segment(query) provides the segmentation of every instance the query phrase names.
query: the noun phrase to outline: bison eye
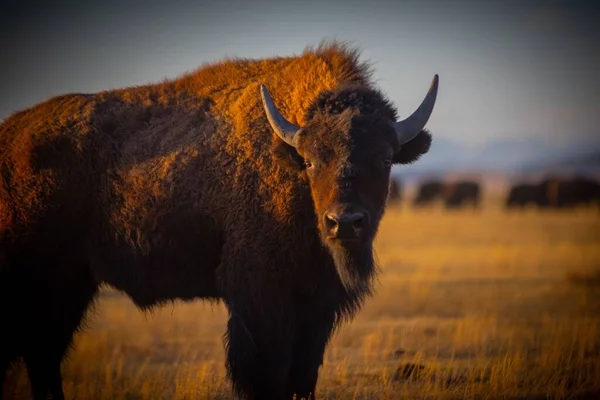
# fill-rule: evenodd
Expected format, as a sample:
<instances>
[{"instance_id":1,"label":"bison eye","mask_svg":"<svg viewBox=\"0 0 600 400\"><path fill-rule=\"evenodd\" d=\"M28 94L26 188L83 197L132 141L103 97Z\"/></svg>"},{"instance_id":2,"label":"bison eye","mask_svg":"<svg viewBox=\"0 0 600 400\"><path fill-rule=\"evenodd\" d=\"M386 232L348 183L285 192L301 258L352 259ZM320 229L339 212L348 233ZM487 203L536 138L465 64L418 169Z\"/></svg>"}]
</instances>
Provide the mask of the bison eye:
<instances>
[{"instance_id":1,"label":"bison eye","mask_svg":"<svg viewBox=\"0 0 600 400\"><path fill-rule=\"evenodd\" d=\"M305 160L304 163L305 168L311 168L313 167L313 163L311 161L307 160Z\"/></svg>"}]
</instances>

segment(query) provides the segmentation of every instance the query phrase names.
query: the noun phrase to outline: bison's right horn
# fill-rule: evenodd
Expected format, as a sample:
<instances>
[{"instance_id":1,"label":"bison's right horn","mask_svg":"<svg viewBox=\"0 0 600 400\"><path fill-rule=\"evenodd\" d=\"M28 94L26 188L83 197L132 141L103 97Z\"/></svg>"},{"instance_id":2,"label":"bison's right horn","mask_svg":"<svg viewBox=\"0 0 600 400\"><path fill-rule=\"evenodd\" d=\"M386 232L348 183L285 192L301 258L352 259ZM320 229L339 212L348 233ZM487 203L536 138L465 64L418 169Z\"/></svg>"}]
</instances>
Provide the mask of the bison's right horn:
<instances>
[{"instance_id":1,"label":"bison's right horn","mask_svg":"<svg viewBox=\"0 0 600 400\"><path fill-rule=\"evenodd\" d=\"M286 119L279 111L276 107L265 85L262 83L260 87L263 104L267 118L272 128L281 139L291 146L296 147L295 139L296 135L300 128Z\"/></svg>"},{"instance_id":2,"label":"bison's right horn","mask_svg":"<svg viewBox=\"0 0 600 400\"><path fill-rule=\"evenodd\" d=\"M436 101L439 79L437 73L433 78L430 88L427 94L419 107L407 118L394 124L398 139L400 144L403 144L413 139L422 131L429 119L433 110Z\"/></svg>"}]
</instances>

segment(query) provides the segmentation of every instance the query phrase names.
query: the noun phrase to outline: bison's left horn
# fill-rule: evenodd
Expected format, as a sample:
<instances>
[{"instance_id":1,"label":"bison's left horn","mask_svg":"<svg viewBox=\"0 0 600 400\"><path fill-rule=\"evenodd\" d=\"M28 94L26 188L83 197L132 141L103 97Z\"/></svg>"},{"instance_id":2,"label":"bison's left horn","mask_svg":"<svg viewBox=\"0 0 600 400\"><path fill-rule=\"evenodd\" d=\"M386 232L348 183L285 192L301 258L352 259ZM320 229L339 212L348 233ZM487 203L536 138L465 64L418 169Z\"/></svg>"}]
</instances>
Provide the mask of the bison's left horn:
<instances>
[{"instance_id":1,"label":"bison's left horn","mask_svg":"<svg viewBox=\"0 0 600 400\"><path fill-rule=\"evenodd\" d=\"M407 118L394 124L398 139L400 144L406 143L413 139L422 131L429 119L433 110L436 101L439 79L438 75L436 74L433 79L429 90L427 94L419 107Z\"/></svg>"},{"instance_id":2,"label":"bison's left horn","mask_svg":"<svg viewBox=\"0 0 600 400\"><path fill-rule=\"evenodd\" d=\"M296 135L300 128L286 119L279 111L276 107L265 85L262 83L260 87L263 104L267 118L272 128L279 137L288 144L294 147L296 147L295 139Z\"/></svg>"}]
</instances>

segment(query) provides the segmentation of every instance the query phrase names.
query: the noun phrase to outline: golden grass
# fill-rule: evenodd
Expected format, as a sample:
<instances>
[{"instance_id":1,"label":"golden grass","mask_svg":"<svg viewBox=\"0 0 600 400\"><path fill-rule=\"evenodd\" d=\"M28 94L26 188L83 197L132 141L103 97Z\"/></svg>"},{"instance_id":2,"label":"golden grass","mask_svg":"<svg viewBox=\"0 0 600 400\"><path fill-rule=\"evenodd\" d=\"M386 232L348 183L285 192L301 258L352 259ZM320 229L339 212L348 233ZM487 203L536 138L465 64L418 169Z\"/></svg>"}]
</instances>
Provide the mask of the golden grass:
<instances>
[{"instance_id":1,"label":"golden grass","mask_svg":"<svg viewBox=\"0 0 600 400\"><path fill-rule=\"evenodd\" d=\"M449 399L546 398L557 399L592 398L600 393L600 285L594 284L600 265L600 214L597 210L504 212L492 203L477 211L414 210L394 207L384 217L376 246L382 269L377 296L370 300L354 321L337 333L326 353L317 393L323 399L381 399L438 398ZM88 324L87 333L77 334L75 347L64 367L65 392L68 398L105 399L233 399L225 373L222 343L226 314L222 307L201 303L178 303L146 315L140 312L122 295L109 291L102 296ZM17 397L28 398L26 377L21 368L19 384L8 388Z\"/></svg>"}]
</instances>

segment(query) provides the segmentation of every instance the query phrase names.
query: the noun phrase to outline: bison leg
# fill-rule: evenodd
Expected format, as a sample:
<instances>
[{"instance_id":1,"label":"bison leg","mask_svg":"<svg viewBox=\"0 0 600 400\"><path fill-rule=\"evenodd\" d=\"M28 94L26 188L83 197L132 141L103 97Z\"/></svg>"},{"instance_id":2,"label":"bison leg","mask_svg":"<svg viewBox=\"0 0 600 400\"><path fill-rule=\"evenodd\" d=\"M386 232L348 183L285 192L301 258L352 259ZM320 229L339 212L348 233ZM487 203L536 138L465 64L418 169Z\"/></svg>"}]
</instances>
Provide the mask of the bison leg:
<instances>
[{"instance_id":1,"label":"bison leg","mask_svg":"<svg viewBox=\"0 0 600 400\"><path fill-rule=\"evenodd\" d=\"M316 397L315 393L318 377L319 369L323 362L323 358L326 346L332 334L335 318L333 312L325 314L324 307L316 307L312 310L302 307L297 311L297 323L294 337L293 360L288 387L288 395L290 399L295 395L298 400L303 399L309 399L314 400Z\"/></svg>"},{"instance_id":2,"label":"bison leg","mask_svg":"<svg viewBox=\"0 0 600 400\"><path fill-rule=\"evenodd\" d=\"M11 364L13 360L12 357L7 354L1 353L0 356L0 399L4 399L3 395L4 391L4 382L8 373Z\"/></svg>"},{"instance_id":3,"label":"bison leg","mask_svg":"<svg viewBox=\"0 0 600 400\"><path fill-rule=\"evenodd\" d=\"M3 395L5 388L5 384L8 378L8 373L12 363L17 360L18 354L16 350L18 346L14 329L18 322L14 317L15 312L14 299L11 295L14 285L11 279L11 275L7 269L3 271L2 254L0 254L0 314L3 323L2 334L2 339L0 342L0 399L4 399Z\"/></svg>"},{"instance_id":4,"label":"bison leg","mask_svg":"<svg viewBox=\"0 0 600 400\"><path fill-rule=\"evenodd\" d=\"M61 372L61 362L72 341L73 334L78 328L85 312L96 293L97 286L86 264L74 264L67 262L50 262L42 263L42 259L23 257L22 262L13 269L17 271L12 277L13 285L10 291L15 310L10 313L13 324L9 324L14 330L11 335L14 339L18 355L22 356L26 366L34 399L63 399Z\"/></svg>"},{"instance_id":5,"label":"bison leg","mask_svg":"<svg viewBox=\"0 0 600 400\"><path fill-rule=\"evenodd\" d=\"M74 332L79 328L82 318L96 291L95 285L89 285L82 284L81 290L66 291L54 294L59 297L53 305L56 309L50 314L41 314L45 311L49 312L50 310L40 310L38 322L42 323L38 332L43 332L44 338L37 338L24 354L24 359L27 369L34 399L46 399L49 394L53 400L64 399L61 372L61 363L65 354L72 342ZM61 311L56 314L57 308Z\"/></svg>"},{"instance_id":6,"label":"bison leg","mask_svg":"<svg viewBox=\"0 0 600 400\"><path fill-rule=\"evenodd\" d=\"M31 355L25 357L25 361L28 374L31 384L32 395L35 400L44 400L49 398L55 400L64 400L64 394L62 388L62 381L60 369L62 358L57 356L52 357L47 354L39 354L35 356Z\"/></svg>"},{"instance_id":7,"label":"bison leg","mask_svg":"<svg viewBox=\"0 0 600 400\"><path fill-rule=\"evenodd\" d=\"M270 316L261 309L253 311L248 307L249 303L240 301L235 302L244 306L234 307L232 302L228 301L227 305L230 313L225 340L227 356L227 369L237 395L246 399L285 399L286 388L291 364L292 342L292 334L291 327L280 319Z\"/></svg>"}]
</instances>

